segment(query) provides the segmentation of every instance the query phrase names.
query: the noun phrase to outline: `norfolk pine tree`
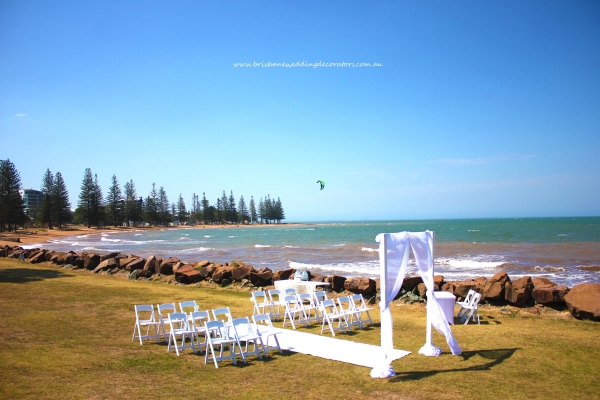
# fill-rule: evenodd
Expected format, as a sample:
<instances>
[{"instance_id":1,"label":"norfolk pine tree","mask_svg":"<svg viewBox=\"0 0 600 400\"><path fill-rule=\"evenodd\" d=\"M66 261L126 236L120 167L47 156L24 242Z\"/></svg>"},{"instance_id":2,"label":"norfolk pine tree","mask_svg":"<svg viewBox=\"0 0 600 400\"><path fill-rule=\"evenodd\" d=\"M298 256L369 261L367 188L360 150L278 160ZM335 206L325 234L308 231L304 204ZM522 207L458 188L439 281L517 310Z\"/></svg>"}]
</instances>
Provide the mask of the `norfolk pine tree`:
<instances>
[{"instance_id":1,"label":"norfolk pine tree","mask_svg":"<svg viewBox=\"0 0 600 400\"><path fill-rule=\"evenodd\" d=\"M8 160L0 160L0 231L9 230L7 231L16 230L18 225L23 225L28 218L25 212L25 206L19 192L21 185L20 176L14 164Z\"/></svg>"},{"instance_id":2,"label":"norfolk pine tree","mask_svg":"<svg viewBox=\"0 0 600 400\"><path fill-rule=\"evenodd\" d=\"M81 185L81 189L79 197L78 206L81 210L81 215L86 224L89 229L92 222L93 207L95 200L95 193L96 193L93 179L91 170L90 168L86 168L84 173L84 177Z\"/></svg>"},{"instance_id":3,"label":"norfolk pine tree","mask_svg":"<svg viewBox=\"0 0 600 400\"><path fill-rule=\"evenodd\" d=\"M48 224L48 229L52 229L52 223L54 206L53 202L54 186L54 177L51 172L48 168L43 177L41 187L41 191L43 195L42 206L42 222Z\"/></svg>"},{"instance_id":4,"label":"norfolk pine tree","mask_svg":"<svg viewBox=\"0 0 600 400\"><path fill-rule=\"evenodd\" d=\"M108 190L106 202L107 202L108 219L115 227L121 225L123 221L123 209L124 203L121 191L116 175L113 174L112 179L112 183Z\"/></svg>"},{"instance_id":5,"label":"norfolk pine tree","mask_svg":"<svg viewBox=\"0 0 600 400\"><path fill-rule=\"evenodd\" d=\"M57 172L54 178L54 184L52 190L53 207L52 208L52 218L57 224L59 228L62 227L63 223L71 221L71 205L69 200L69 196L67 188L61 173Z\"/></svg>"}]
</instances>

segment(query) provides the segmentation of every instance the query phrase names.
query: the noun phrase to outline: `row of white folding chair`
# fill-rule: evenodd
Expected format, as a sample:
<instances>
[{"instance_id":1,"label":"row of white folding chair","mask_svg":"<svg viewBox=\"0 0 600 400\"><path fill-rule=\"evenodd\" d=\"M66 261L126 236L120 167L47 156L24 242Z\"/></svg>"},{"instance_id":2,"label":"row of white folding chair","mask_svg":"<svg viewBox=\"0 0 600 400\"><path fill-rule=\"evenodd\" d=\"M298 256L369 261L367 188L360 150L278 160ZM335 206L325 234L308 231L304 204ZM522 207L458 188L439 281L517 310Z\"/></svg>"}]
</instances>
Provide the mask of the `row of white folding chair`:
<instances>
[{"instance_id":1,"label":"row of white folding chair","mask_svg":"<svg viewBox=\"0 0 600 400\"><path fill-rule=\"evenodd\" d=\"M319 293L323 293L317 297L310 293L302 293L298 294L294 288L285 289L284 306L284 317L283 326L285 327L287 319L295 330L295 323L296 315L298 318L298 323L301 323L306 326L310 324L312 321L319 323L322 321L322 314L320 310L320 305L317 300L327 296L323 292L316 292Z\"/></svg>"},{"instance_id":2,"label":"row of white folding chair","mask_svg":"<svg viewBox=\"0 0 600 400\"><path fill-rule=\"evenodd\" d=\"M282 307L285 314L285 296L293 296L300 297L295 288L288 288L283 292L278 289L271 289L266 293L263 291L253 292L252 299L254 305L253 315L268 314L273 319L280 319ZM302 294L303 299L302 303L309 306L308 308L314 307L320 305L321 302L327 298L325 292L321 291L313 294ZM310 318L320 320L317 309L316 313L317 315Z\"/></svg>"}]
</instances>

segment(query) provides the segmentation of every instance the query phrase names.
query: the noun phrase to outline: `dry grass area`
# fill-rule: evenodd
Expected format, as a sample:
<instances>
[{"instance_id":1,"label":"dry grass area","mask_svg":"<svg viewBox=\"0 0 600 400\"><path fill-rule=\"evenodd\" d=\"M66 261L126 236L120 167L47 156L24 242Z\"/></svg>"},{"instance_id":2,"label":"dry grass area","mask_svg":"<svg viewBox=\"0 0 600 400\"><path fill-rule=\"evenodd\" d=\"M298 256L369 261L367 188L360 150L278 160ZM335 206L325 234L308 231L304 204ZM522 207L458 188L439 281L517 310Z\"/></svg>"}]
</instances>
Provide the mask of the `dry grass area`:
<instances>
[{"instance_id":1,"label":"dry grass area","mask_svg":"<svg viewBox=\"0 0 600 400\"><path fill-rule=\"evenodd\" d=\"M425 357L417 354L425 339L425 308L421 306L394 306L395 347L414 352L392 364L399 376L386 380L371 379L367 368L286 352L263 361L252 356L247 365L224 362L219 369L204 364L204 357L188 352L179 357L166 351L166 345L149 342L142 346L131 340L134 318L133 305L196 299L205 309L229 306L234 317L251 315L252 310L249 293L124 280L113 276L66 270L50 265L32 265L2 258L0 265L0 398L114 399L119 398L341 398L368 399L545 398L600 398L600 324L566 318L503 313L497 308L482 308L482 325L453 326L456 339L463 348L462 356L451 356L442 336L436 333L433 341L445 351L441 358ZM378 344L380 331L376 327L340 337L339 339ZM312 327L304 331L320 333L320 328Z\"/></svg>"}]
</instances>

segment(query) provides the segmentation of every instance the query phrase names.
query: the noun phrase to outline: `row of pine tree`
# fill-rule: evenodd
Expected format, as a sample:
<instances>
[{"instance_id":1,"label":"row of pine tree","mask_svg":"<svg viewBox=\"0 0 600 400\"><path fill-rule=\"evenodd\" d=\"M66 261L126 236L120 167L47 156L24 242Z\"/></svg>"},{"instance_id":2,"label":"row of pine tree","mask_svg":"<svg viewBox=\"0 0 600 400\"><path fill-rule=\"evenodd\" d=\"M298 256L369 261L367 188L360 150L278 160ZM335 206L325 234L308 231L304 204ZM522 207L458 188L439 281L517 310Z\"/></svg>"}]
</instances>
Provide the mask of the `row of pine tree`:
<instances>
[{"instance_id":1,"label":"row of pine tree","mask_svg":"<svg viewBox=\"0 0 600 400\"><path fill-rule=\"evenodd\" d=\"M202 199L194 193L192 197L191 208L188 209L181 194L176 202L170 203L164 187L156 188L154 182L151 190L146 198L139 197L133 180L126 182L121 189L117 178L114 174L105 198L96 176L89 167L85 170L76 209L72 214L67 188L61 173L53 174L48 168L42 177L41 190L43 197L41 207L36 210L30 210L30 216L25 215L25 207L19 192L21 188L20 176L14 164L7 160L0 160L0 231L16 229L32 219L50 228L72 222L92 226L135 226L145 223L156 226L174 223L184 224L265 223L281 223L285 216L281 200L272 198L268 195L260 199L257 206L252 196L248 205L242 195L236 203L232 190L228 197L224 190L221 197L211 206L204 193Z\"/></svg>"}]
</instances>

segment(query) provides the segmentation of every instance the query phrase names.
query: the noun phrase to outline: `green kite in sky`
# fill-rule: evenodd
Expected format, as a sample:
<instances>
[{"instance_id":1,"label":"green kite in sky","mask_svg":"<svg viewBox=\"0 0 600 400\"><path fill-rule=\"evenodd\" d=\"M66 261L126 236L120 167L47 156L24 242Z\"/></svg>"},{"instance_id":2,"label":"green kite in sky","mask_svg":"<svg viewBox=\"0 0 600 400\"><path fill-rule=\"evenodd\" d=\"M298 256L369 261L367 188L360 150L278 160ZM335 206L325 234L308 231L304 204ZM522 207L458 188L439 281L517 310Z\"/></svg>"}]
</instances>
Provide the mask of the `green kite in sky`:
<instances>
[{"instance_id":1,"label":"green kite in sky","mask_svg":"<svg viewBox=\"0 0 600 400\"><path fill-rule=\"evenodd\" d=\"M320 183L320 190L323 190L325 186L325 182L322 180L318 180L317 183Z\"/></svg>"}]
</instances>

